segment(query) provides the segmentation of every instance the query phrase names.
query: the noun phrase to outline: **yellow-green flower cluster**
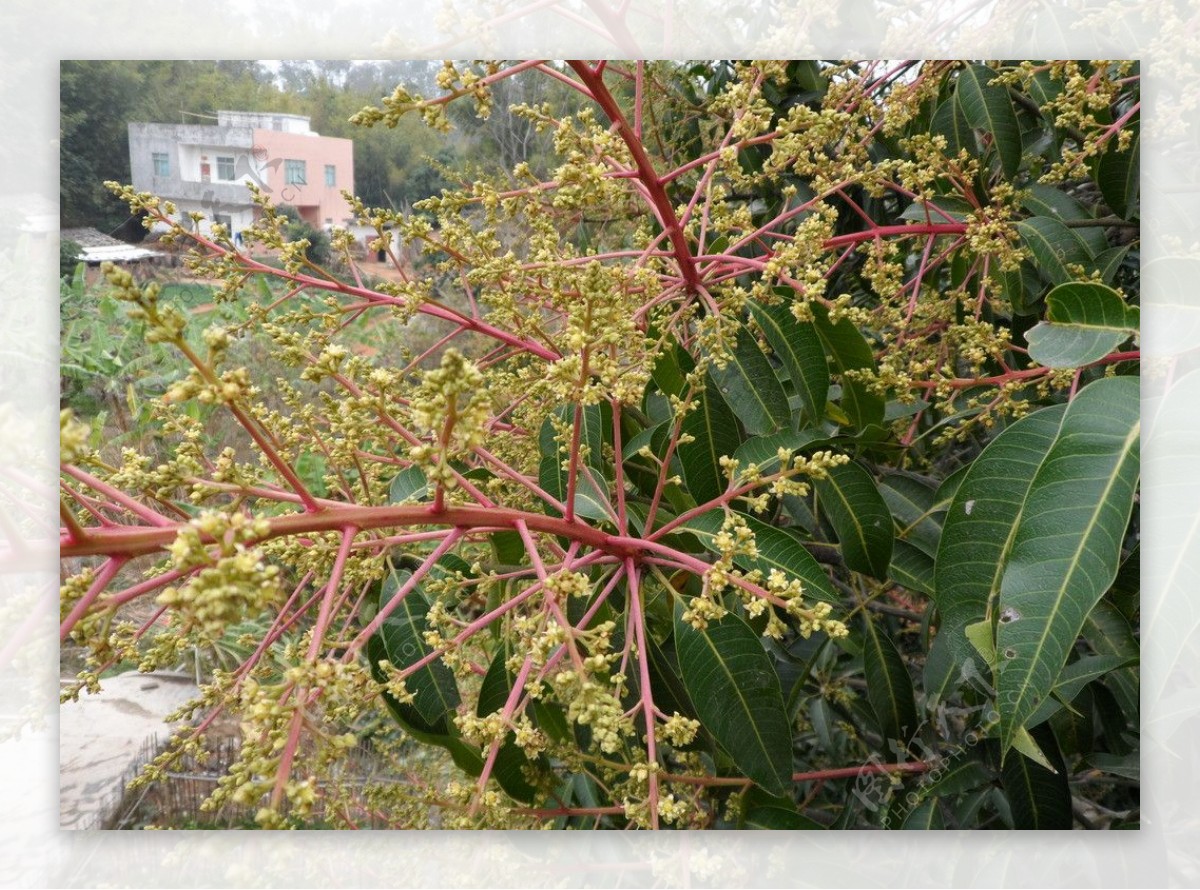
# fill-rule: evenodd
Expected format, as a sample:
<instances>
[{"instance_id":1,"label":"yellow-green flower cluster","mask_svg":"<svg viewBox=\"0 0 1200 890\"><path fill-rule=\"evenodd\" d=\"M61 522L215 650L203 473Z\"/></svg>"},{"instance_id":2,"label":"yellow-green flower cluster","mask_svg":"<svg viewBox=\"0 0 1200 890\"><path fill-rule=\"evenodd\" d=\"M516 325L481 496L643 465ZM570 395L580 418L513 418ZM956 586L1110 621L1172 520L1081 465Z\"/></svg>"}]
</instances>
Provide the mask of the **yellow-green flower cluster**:
<instances>
[{"instance_id":1,"label":"yellow-green flower cluster","mask_svg":"<svg viewBox=\"0 0 1200 890\"><path fill-rule=\"evenodd\" d=\"M486 436L485 425L490 415L490 401L484 386L484 376L476 365L468 360L456 349L450 348L442 355L440 366L424 375L411 400L409 414L414 427L432 439L410 449L410 460L424 469L429 480L450 489L456 486L450 461L483 444Z\"/></svg>"}]
</instances>

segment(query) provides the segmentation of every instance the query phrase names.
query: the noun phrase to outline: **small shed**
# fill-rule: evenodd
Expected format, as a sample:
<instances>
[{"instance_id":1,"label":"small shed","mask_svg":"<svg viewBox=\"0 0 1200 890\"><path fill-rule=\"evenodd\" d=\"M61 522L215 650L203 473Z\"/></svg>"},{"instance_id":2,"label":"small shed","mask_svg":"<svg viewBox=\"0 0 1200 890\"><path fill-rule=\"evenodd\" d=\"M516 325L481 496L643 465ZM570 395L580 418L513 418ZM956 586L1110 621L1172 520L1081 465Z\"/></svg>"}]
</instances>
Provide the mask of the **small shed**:
<instances>
[{"instance_id":1,"label":"small shed","mask_svg":"<svg viewBox=\"0 0 1200 890\"><path fill-rule=\"evenodd\" d=\"M104 234L93 228L72 228L61 230L61 239L77 242L82 250L77 258L92 267L106 261L120 264L147 261L157 261L168 257L165 253L130 244Z\"/></svg>"}]
</instances>

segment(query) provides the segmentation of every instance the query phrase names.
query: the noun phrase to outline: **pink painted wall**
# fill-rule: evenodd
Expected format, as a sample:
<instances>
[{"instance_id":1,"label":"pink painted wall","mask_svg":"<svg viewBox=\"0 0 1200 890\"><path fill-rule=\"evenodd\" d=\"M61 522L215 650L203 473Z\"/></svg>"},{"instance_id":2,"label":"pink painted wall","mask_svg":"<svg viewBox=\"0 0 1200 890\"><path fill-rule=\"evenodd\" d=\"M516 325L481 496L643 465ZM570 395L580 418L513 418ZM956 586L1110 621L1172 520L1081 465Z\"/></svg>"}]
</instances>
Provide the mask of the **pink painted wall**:
<instances>
[{"instance_id":1,"label":"pink painted wall","mask_svg":"<svg viewBox=\"0 0 1200 890\"><path fill-rule=\"evenodd\" d=\"M297 207L308 222L319 228L330 218L335 225L346 225L352 214L349 204L340 193L344 189L354 192L353 141L349 139L287 133L273 130L255 129L253 133L256 158L268 165L264 178L271 190L271 198L276 205L292 205ZM305 160L306 185L299 185L286 183L286 160ZM326 187L325 167L328 163L336 167L336 184L332 187Z\"/></svg>"}]
</instances>

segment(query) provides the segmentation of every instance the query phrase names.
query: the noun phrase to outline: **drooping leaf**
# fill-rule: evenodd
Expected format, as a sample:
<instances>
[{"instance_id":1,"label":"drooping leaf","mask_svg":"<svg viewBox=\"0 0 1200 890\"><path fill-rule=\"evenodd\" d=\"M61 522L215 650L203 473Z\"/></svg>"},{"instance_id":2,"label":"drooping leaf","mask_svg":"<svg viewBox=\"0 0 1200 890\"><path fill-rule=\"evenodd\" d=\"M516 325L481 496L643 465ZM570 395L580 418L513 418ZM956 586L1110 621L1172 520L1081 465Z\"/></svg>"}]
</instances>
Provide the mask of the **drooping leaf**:
<instances>
[{"instance_id":1,"label":"drooping leaf","mask_svg":"<svg viewBox=\"0 0 1200 890\"><path fill-rule=\"evenodd\" d=\"M984 619L990 597L998 593L1004 565L1035 474L1058 433L1065 406L1053 406L1029 414L1000 433L976 459L958 485L945 519L935 565L935 598L941 621L926 667L925 686L932 692L939 692L959 674L963 661L973 659L972 649L964 634L965 626Z\"/></svg>"},{"instance_id":2,"label":"drooping leaf","mask_svg":"<svg viewBox=\"0 0 1200 890\"><path fill-rule=\"evenodd\" d=\"M829 385L829 370L821 340L812 323L798 322L787 305L767 306L750 303L751 312L775 354L787 370L796 392L800 396L802 408L802 422L816 424L823 418Z\"/></svg>"},{"instance_id":3,"label":"drooping leaf","mask_svg":"<svg viewBox=\"0 0 1200 890\"><path fill-rule=\"evenodd\" d=\"M808 817L801 814L794 809L782 805L768 804L750 807L747 811L744 820L744 828L755 830L823 830L824 826Z\"/></svg>"},{"instance_id":4,"label":"drooping leaf","mask_svg":"<svg viewBox=\"0 0 1200 890\"><path fill-rule=\"evenodd\" d=\"M1095 179L1105 200L1113 211L1125 219L1129 219L1137 215L1139 208L1139 159L1140 142L1136 129L1130 147L1122 151L1118 149L1116 139L1111 140L1096 164Z\"/></svg>"},{"instance_id":5,"label":"drooping leaf","mask_svg":"<svg viewBox=\"0 0 1200 890\"><path fill-rule=\"evenodd\" d=\"M790 410L786 393L754 337L745 326L738 325L735 343L730 356L724 367L714 366L709 369L710 378L750 435L768 435L790 425Z\"/></svg>"},{"instance_id":6,"label":"drooping leaf","mask_svg":"<svg viewBox=\"0 0 1200 890\"><path fill-rule=\"evenodd\" d=\"M456 765L469 775L477 776L482 772L483 762L477 749L465 743L457 733L456 727L448 720L443 720L433 727L427 725L411 704L402 703L383 690L381 697L396 723L417 742L439 746L447 750ZM388 659L381 634L376 634L367 640L366 651L374 679L381 684L388 680L379 665L382 660Z\"/></svg>"},{"instance_id":7,"label":"drooping leaf","mask_svg":"<svg viewBox=\"0 0 1200 890\"><path fill-rule=\"evenodd\" d=\"M1031 252L1042 276L1052 284L1061 284L1076 280L1077 276L1067 265L1071 264L1086 268L1092 259L1092 255L1083 241L1075 232L1056 219L1048 217L1034 217L1015 224L1023 245Z\"/></svg>"},{"instance_id":8,"label":"drooping leaf","mask_svg":"<svg viewBox=\"0 0 1200 890\"><path fill-rule=\"evenodd\" d=\"M787 532L749 516L741 516L747 526L754 534L758 552L758 557L741 554L734 556L734 564L746 571L760 570L766 578L771 569L778 569L791 578L800 578L807 597L832 603L840 602L840 598L833 588L825 572L801 542ZM713 542L725 519L724 511L714 510L688 520L682 527L696 536L707 549L718 552Z\"/></svg>"},{"instance_id":9,"label":"drooping leaf","mask_svg":"<svg viewBox=\"0 0 1200 890\"><path fill-rule=\"evenodd\" d=\"M936 110L932 120L930 129L936 135L942 135L947 141L946 154L950 157L955 157L964 149L972 156L978 156L978 146L974 132L965 115L960 103L951 98L943 102Z\"/></svg>"},{"instance_id":10,"label":"drooping leaf","mask_svg":"<svg viewBox=\"0 0 1200 890\"><path fill-rule=\"evenodd\" d=\"M504 791L515 800L525 803L532 803L538 793L525 777L525 770L536 764L539 769L548 768L548 762L543 755L532 761L515 745L511 731L499 748L491 774ZM506 704L512 688L512 678L506 667L507 649L503 646L495 656L484 677L480 689L476 712L481 717L502 710Z\"/></svg>"},{"instance_id":11,"label":"drooping leaf","mask_svg":"<svg viewBox=\"0 0 1200 890\"><path fill-rule=\"evenodd\" d=\"M785 430L769 436L759 436L748 438L733 454L743 468L750 463L757 464L762 474L767 475L778 471L780 464L778 453L781 448L792 454L799 450L825 441L827 437L823 429L806 428L796 431Z\"/></svg>"},{"instance_id":12,"label":"drooping leaf","mask_svg":"<svg viewBox=\"0 0 1200 890\"><path fill-rule=\"evenodd\" d=\"M866 369L875 370L874 356L871 346L850 319L843 318L835 324L830 321L828 309L818 303L813 303L812 308L815 328L822 342L831 363L830 367L841 375L850 370ZM860 429L882 422L885 408L885 400L860 382L843 378L841 384L841 406L853 425Z\"/></svg>"},{"instance_id":13,"label":"drooping leaf","mask_svg":"<svg viewBox=\"0 0 1200 890\"><path fill-rule=\"evenodd\" d=\"M428 628L426 618L430 605L418 585L409 591L384 621L378 632L386 657L395 668L404 669L420 661L433 651L425 641L424 635ZM406 678L405 687L414 696L411 707L421 720L415 722L435 730L457 707L461 699L453 673L441 660L435 659ZM380 596L380 610L385 609L413 575L408 570L396 570L383 581Z\"/></svg>"},{"instance_id":14,"label":"drooping leaf","mask_svg":"<svg viewBox=\"0 0 1200 890\"><path fill-rule=\"evenodd\" d=\"M879 486L879 490L894 519L897 543L905 542L921 550L932 558L936 556L942 530L939 512L936 508L936 491L931 480L925 480L913 474L894 472L885 475Z\"/></svg>"},{"instance_id":15,"label":"drooping leaf","mask_svg":"<svg viewBox=\"0 0 1200 890\"><path fill-rule=\"evenodd\" d=\"M888 572L889 578L906 588L929 596L933 595L935 588L935 562L933 557L904 540L898 539L893 542L892 556Z\"/></svg>"},{"instance_id":16,"label":"drooping leaf","mask_svg":"<svg viewBox=\"0 0 1200 890\"><path fill-rule=\"evenodd\" d=\"M891 750L890 745L897 742L904 748L918 728L918 724L912 680L895 645L889 636L879 628L870 614L865 609L862 614L864 671L867 684L867 697L884 737L886 750Z\"/></svg>"},{"instance_id":17,"label":"drooping leaf","mask_svg":"<svg viewBox=\"0 0 1200 890\"><path fill-rule=\"evenodd\" d=\"M599 471L587 464L579 467L576 477L573 503L575 515L595 521L616 523L617 519L611 500L607 483ZM570 479L568 470L564 469L558 457L544 456L540 461L539 481L545 491L564 503L567 501ZM556 515L558 511L547 503L546 511Z\"/></svg>"},{"instance_id":18,"label":"drooping leaf","mask_svg":"<svg viewBox=\"0 0 1200 890\"><path fill-rule=\"evenodd\" d=\"M1140 389L1136 377L1101 379L1081 389L1065 412L1060 433L1035 475L1005 568L1000 591L997 639L1002 751L1008 748L1014 736L1050 692L1087 617L1116 575L1125 531L1132 508L1138 475Z\"/></svg>"},{"instance_id":19,"label":"drooping leaf","mask_svg":"<svg viewBox=\"0 0 1200 890\"><path fill-rule=\"evenodd\" d=\"M1047 296L1047 318L1026 332L1030 357L1044 366L1056 368L1072 368L1089 364L1106 356L1139 329L1139 309L1126 304L1116 291L1102 284L1085 282L1071 282L1055 287Z\"/></svg>"},{"instance_id":20,"label":"drooping leaf","mask_svg":"<svg viewBox=\"0 0 1200 890\"><path fill-rule=\"evenodd\" d=\"M956 84L955 99L961 108L964 117L970 126L990 134L1005 176L1012 178L1019 168L1022 150L1020 128L1012 103L1004 86L993 83L998 72L981 65L971 65L959 74Z\"/></svg>"},{"instance_id":21,"label":"drooping leaf","mask_svg":"<svg viewBox=\"0 0 1200 890\"><path fill-rule=\"evenodd\" d=\"M901 826L901 830L941 830L945 828L944 819L940 811L937 798L928 798L911 811L905 818Z\"/></svg>"},{"instance_id":22,"label":"drooping leaf","mask_svg":"<svg viewBox=\"0 0 1200 890\"><path fill-rule=\"evenodd\" d=\"M814 480L814 485L818 498L818 508L830 521L841 545L843 558L848 568L886 580L891 557L894 535L893 521L888 507L870 475L860 466L852 462L830 468L826 478Z\"/></svg>"},{"instance_id":23,"label":"drooping leaf","mask_svg":"<svg viewBox=\"0 0 1200 890\"><path fill-rule=\"evenodd\" d=\"M684 605L678 603L675 612L675 639L680 668L684 683L701 720L744 775L772 794L783 794L789 786L792 768L792 745L791 730L777 676L757 634L738 616L731 613L700 632L683 620Z\"/></svg>"},{"instance_id":24,"label":"drooping leaf","mask_svg":"<svg viewBox=\"0 0 1200 890\"><path fill-rule=\"evenodd\" d=\"M1053 770L1038 764L1028 757L1009 757L1004 760L1001 772L1001 780L1011 808L1014 829L1070 829L1072 822L1071 798L1066 768L1053 735L1045 726L1036 734L1036 743L1044 753Z\"/></svg>"},{"instance_id":25,"label":"drooping leaf","mask_svg":"<svg viewBox=\"0 0 1200 890\"><path fill-rule=\"evenodd\" d=\"M969 214L975 210L963 197L955 195L940 195L932 199L915 201L901 213L900 219L923 223L964 222Z\"/></svg>"},{"instance_id":26,"label":"drooping leaf","mask_svg":"<svg viewBox=\"0 0 1200 890\"><path fill-rule=\"evenodd\" d=\"M1092 219L1093 215L1082 203L1062 189L1041 183L1034 183L1029 186L1028 194L1022 201L1022 206L1034 216L1050 217L1054 219L1075 221ZM1093 255L1098 255L1108 249L1107 240L1102 226L1088 226L1073 229Z\"/></svg>"},{"instance_id":27,"label":"drooping leaf","mask_svg":"<svg viewBox=\"0 0 1200 890\"><path fill-rule=\"evenodd\" d=\"M1045 721L1063 707L1062 702L1071 702L1087 684L1096 679L1126 666L1131 662L1129 658L1111 655L1085 657L1065 667L1061 673L1052 690L1052 697L1048 697L1029 720L1028 725L1034 727Z\"/></svg>"},{"instance_id":28,"label":"drooping leaf","mask_svg":"<svg viewBox=\"0 0 1200 890\"><path fill-rule=\"evenodd\" d=\"M677 450L685 481L689 490L699 505L717 498L726 489L727 479L719 464L720 457L733 455L741 443L736 418L710 377L696 396L697 407L685 417L681 424L681 434L692 437L692 441L681 441Z\"/></svg>"},{"instance_id":29,"label":"drooping leaf","mask_svg":"<svg viewBox=\"0 0 1200 890\"><path fill-rule=\"evenodd\" d=\"M1116 608L1106 601L1101 601L1089 614L1084 624L1083 635L1097 656L1118 657L1128 661L1137 658L1139 654L1139 644L1128 621ZM1137 723L1140 707L1138 672L1132 666L1114 670L1104 681L1116 699L1120 708L1133 722Z\"/></svg>"},{"instance_id":30,"label":"drooping leaf","mask_svg":"<svg viewBox=\"0 0 1200 890\"><path fill-rule=\"evenodd\" d=\"M402 470L394 477L389 490L389 503L396 504L418 501L428 496L428 485L426 477L422 469L416 466L412 466Z\"/></svg>"}]
</instances>

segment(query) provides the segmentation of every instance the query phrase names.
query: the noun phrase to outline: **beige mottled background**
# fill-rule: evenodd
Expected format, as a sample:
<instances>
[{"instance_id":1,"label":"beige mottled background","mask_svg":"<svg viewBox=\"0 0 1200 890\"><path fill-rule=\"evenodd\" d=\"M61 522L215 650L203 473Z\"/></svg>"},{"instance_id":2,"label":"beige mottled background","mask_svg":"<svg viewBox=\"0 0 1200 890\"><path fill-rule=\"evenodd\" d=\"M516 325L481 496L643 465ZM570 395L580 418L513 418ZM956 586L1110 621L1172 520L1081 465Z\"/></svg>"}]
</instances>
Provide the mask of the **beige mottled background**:
<instances>
[{"instance_id":1,"label":"beige mottled background","mask_svg":"<svg viewBox=\"0 0 1200 890\"><path fill-rule=\"evenodd\" d=\"M327 0L160 2L116 0L5 0L0 9L0 628L0 886L246 886L283 887L392 886L615 887L1200 886L1200 782L1200 694L1197 626L1200 621L1200 369L1200 232L1198 226L1200 6L1188 0L943 0L505 0ZM55 485L58 61L63 58L480 58L506 57L825 58L1138 58L1143 60L1144 354L1144 827L1139 833L1003 834L668 834L661 836L425 833L278 835L58 832Z\"/></svg>"}]
</instances>

